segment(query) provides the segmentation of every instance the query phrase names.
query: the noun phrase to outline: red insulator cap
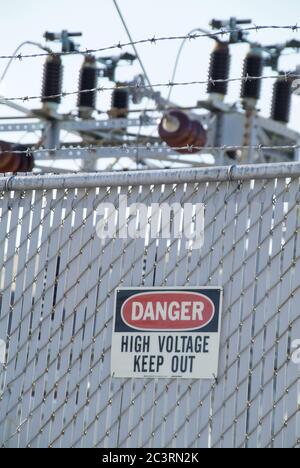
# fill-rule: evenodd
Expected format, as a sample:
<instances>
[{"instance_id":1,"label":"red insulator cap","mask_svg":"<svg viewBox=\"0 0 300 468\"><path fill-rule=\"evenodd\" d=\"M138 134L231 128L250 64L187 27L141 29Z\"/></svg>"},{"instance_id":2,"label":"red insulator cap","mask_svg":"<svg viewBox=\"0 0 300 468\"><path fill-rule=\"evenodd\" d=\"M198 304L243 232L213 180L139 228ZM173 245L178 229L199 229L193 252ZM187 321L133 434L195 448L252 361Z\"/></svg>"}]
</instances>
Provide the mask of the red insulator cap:
<instances>
[{"instance_id":1,"label":"red insulator cap","mask_svg":"<svg viewBox=\"0 0 300 468\"><path fill-rule=\"evenodd\" d=\"M172 110L164 115L159 126L159 132L160 138L179 153L181 154L198 153L206 145L207 139L207 135L205 130L199 121L190 119L188 115L179 110ZM184 148L185 147L192 147L190 148ZM177 149L179 148L183 148L185 149Z\"/></svg>"}]
</instances>

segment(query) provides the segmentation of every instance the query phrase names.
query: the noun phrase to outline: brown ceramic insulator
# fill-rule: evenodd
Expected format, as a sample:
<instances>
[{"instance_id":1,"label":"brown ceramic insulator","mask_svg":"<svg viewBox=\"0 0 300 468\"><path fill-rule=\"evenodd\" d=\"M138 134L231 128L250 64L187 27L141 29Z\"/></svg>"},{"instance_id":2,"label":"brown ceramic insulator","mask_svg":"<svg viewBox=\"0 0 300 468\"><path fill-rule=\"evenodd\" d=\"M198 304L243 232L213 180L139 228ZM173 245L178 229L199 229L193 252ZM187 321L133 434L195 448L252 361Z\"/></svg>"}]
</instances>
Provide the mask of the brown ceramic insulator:
<instances>
[{"instance_id":1,"label":"brown ceramic insulator","mask_svg":"<svg viewBox=\"0 0 300 468\"><path fill-rule=\"evenodd\" d=\"M29 153L30 154L25 154L24 151L28 149L26 147L22 145L17 145L19 146L14 146L14 151L20 151L20 163L17 172L32 172L34 165L34 159L33 154Z\"/></svg>"},{"instance_id":2,"label":"brown ceramic insulator","mask_svg":"<svg viewBox=\"0 0 300 468\"><path fill-rule=\"evenodd\" d=\"M80 71L79 88L80 92L78 96L78 107L81 109L88 109L92 112L96 108L97 92L96 87L97 89L98 72L96 58L93 56L87 56L85 59ZM87 90L92 90L94 91L87 92Z\"/></svg>"},{"instance_id":3,"label":"brown ceramic insulator","mask_svg":"<svg viewBox=\"0 0 300 468\"><path fill-rule=\"evenodd\" d=\"M22 147L14 146L11 144L6 142L0 141L0 173L8 173L27 172L31 172L33 168L33 157L22 153L15 153L15 151L21 150L25 149Z\"/></svg>"},{"instance_id":4,"label":"brown ceramic insulator","mask_svg":"<svg viewBox=\"0 0 300 468\"><path fill-rule=\"evenodd\" d=\"M195 120L190 119L188 115L179 110L173 110L164 116L159 126L159 134L162 140L166 142L171 148L179 148L187 146L198 148L190 149L175 150L181 154L196 153L200 151L199 147L204 147L207 141L206 132L200 122ZM169 119L171 124L169 130L165 124L166 119ZM172 130L172 120L174 127Z\"/></svg>"},{"instance_id":5,"label":"brown ceramic insulator","mask_svg":"<svg viewBox=\"0 0 300 468\"><path fill-rule=\"evenodd\" d=\"M214 51L212 52L211 57L209 75L208 93L210 94L215 93L224 96L227 94L228 88L228 81L230 74L230 66L231 60L229 44L227 43L217 43Z\"/></svg>"},{"instance_id":6,"label":"brown ceramic insulator","mask_svg":"<svg viewBox=\"0 0 300 468\"><path fill-rule=\"evenodd\" d=\"M191 149L185 149L178 151L182 154L191 154L189 153L195 154L202 150L198 148L204 148L207 142L207 135L205 130L199 121L192 121L192 129L188 142L184 145L192 147Z\"/></svg>"},{"instance_id":7,"label":"brown ceramic insulator","mask_svg":"<svg viewBox=\"0 0 300 468\"><path fill-rule=\"evenodd\" d=\"M112 94L112 100L111 109L109 113L109 115L113 118L125 118L128 116L129 108L129 99L130 97L129 90L117 86L114 90Z\"/></svg>"},{"instance_id":8,"label":"brown ceramic insulator","mask_svg":"<svg viewBox=\"0 0 300 468\"><path fill-rule=\"evenodd\" d=\"M42 103L52 103L57 105L61 103L62 84L63 78L63 67L61 57L57 55L52 54L47 57L44 67L43 83L42 90Z\"/></svg>"},{"instance_id":9,"label":"brown ceramic insulator","mask_svg":"<svg viewBox=\"0 0 300 468\"><path fill-rule=\"evenodd\" d=\"M11 151L11 146L9 143L2 141L0 141L0 169L1 171L3 167L4 169L9 163L11 155L7 152Z\"/></svg>"},{"instance_id":10,"label":"brown ceramic insulator","mask_svg":"<svg viewBox=\"0 0 300 468\"><path fill-rule=\"evenodd\" d=\"M2 173L11 172L15 172L17 171L20 164L20 155L16 154L8 153L12 150L12 146L9 143L0 141L0 172Z\"/></svg>"},{"instance_id":11,"label":"brown ceramic insulator","mask_svg":"<svg viewBox=\"0 0 300 468\"><path fill-rule=\"evenodd\" d=\"M293 82L293 78L286 78L283 76L279 76L279 77L274 85L272 104L271 117L274 120L285 124L289 123L291 110L293 89L292 86Z\"/></svg>"},{"instance_id":12,"label":"brown ceramic insulator","mask_svg":"<svg viewBox=\"0 0 300 468\"><path fill-rule=\"evenodd\" d=\"M22 156L18 170L18 172L32 172L34 164L33 163L33 158L22 155Z\"/></svg>"},{"instance_id":13,"label":"brown ceramic insulator","mask_svg":"<svg viewBox=\"0 0 300 468\"><path fill-rule=\"evenodd\" d=\"M3 173L13 173L18 172L21 162L21 158L19 154L6 154L4 155L0 155L1 160L0 165L0 172Z\"/></svg>"},{"instance_id":14,"label":"brown ceramic insulator","mask_svg":"<svg viewBox=\"0 0 300 468\"><path fill-rule=\"evenodd\" d=\"M159 126L159 134L162 140L166 142L170 146L176 147L177 146L181 146L181 142L186 139L186 134L190 132L191 128L191 122L187 115L180 111L173 110L169 112L163 118ZM177 128L168 130L164 124L166 119L175 120L178 122Z\"/></svg>"}]
</instances>

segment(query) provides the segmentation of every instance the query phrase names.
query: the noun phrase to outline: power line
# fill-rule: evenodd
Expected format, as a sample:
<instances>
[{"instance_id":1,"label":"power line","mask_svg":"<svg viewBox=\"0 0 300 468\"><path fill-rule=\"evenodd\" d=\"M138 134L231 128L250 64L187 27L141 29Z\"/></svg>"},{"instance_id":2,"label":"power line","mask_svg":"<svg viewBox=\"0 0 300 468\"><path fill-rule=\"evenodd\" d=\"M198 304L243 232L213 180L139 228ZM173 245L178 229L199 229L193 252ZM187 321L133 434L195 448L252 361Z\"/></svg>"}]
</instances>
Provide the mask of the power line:
<instances>
[{"instance_id":1,"label":"power line","mask_svg":"<svg viewBox=\"0 0 300 468\"><path fill-rule=\"evenodd\" d=\"M149 76L146 70L143 62L134 42L124 17L117 2L117 0L113 0L113 2L126 32L131 43L136 56L139 62L144 75L149 85L151 86L151 82L150 81Z\"/></svg>"},{"instance_id":2,"label":"power line","mask_svg":"<svg viewBox=\"0 0 300 468\"><path fill-rule=\"evenodd\" d=\"M0 78L0 82L2 82L6 76L9 69L12 64L14 59L15 59L19 56L18 53L23 47L27 45L31 45L45 51L46 49L47 53L47 54L52 52L50 51L52 50L48 49L41 44L36 42L30 41L24 41L17 47L13 55L10 59L2 74Z\"/></svg>"},{"instance_id":3,"label":"power line","mask_svg":"<svg viewBox=\"0 0 300 468\"><path fill-rule=\"evenodd\" d=\"M32 58L46 57L50 55L62 56L79 55L88 55L100 52L104 52L116 49L121 49L132 46L149 44L150 45L155 45L161 42L171 41L194 40L201 38L223 38L235 32L257 32L265 30L289 30L293 32L298 32L300 27L296 24L294 25L255 25L252 27L237 29L223 29L217 32L212 32L208 34L202 34L198 33L185 35L158 37L155 36L141 40L125 42L124 43L120 42L106 47L66 52L40 53L32 54L4 55L0 55L0 59L8 59L6 60L14 59L22 61L23 59Z\"/></svg>"},{"instance_id":4,"label":"power line","mask_svg":"<svg viewBox=\"0 0 300 468\"><path fill-rule=\"evenodd\" d=\"M188 40L188 37L193 34L201 32L203 34L209 34L209 33L200 28L193 28L188 34L186 38L184 38L179 48L176 58L172 74L171 81L175 81L176 76L178 68L182 53L183 53L184 47ZM170 101L172 94L173 88L170 88L168 96L168 101ZM212 36L209 37L212 39L217 39L216 37Z\"/></svg>"}]
</instances>

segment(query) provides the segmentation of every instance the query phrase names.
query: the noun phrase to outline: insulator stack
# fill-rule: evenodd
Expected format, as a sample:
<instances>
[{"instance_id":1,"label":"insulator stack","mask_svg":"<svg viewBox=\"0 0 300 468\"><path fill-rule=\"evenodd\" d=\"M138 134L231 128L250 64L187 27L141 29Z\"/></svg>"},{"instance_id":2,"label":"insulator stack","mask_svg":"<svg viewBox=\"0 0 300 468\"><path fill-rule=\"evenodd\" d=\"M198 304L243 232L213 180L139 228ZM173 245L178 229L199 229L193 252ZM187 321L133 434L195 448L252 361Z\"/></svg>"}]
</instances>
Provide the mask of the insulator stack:
<instances>
[{"instance_id":1,"label":"insulator stack","mask_svg":"<svg viewBox=\"0 0 300 468\"><path fill-rule=\"evenodd\" d=\"M13 145L6 142L0 141L0 173L8 173L27 172L31 172L33 168L34 164L33 154L25 154L26 148L25 146L17 145Z\"/></svg>"},{"instance_id":2,"label":"insulator stack","mask_svg":"<svg viewBox=\"0 0 300 468\"><path fill-rule=\"evenodd\" d=\"M245 60L244 66L243 77L244 79L242 84L241 97L243 101L246 108L256 107L257 102L260 98L261 92L261 85L262 87L261 79L257 78L262 76L264 68L264 58L261 51L253 49L248 54ZM256 79L251 79L251 77L254 78Z\"/></svg>"},{"instance_id":3,"label":"insulator stack","mask_svg":"<svg viewBox=\"0 0 300 468\"><path fill-rule=\"evenodd\" d=\"M292 79L284 76L280 76L274 85L272 105L271 114L271 118L276 121L284 123L288 123L290 119L291 106L292 102Z\"/></svg>"},{"instance_id":4,"label":"insulator stack","mask_svg":"<svg viewBox=\"0 0 300 468\"><path fill-rule=\"evenodd\" d=\"M211 55L209 75L209 82L207 90L209 94L217 94L223 97L227 95L228 89L228 82L225 81L229 79L230 73L230 68L231 58L229 45L226 43L218 43L215 49Z\"/></svg>"},{"instance_id":5,"label":"insulator stack","mask_svg":"<svg viewBox=\"0 0 300 468\"><path fill-rule=\"evenodd\" d=\"M126 118L128 114L129 110L129 90L117 86L114 90L112 94L112 98L111 111L110 113L112 117L117 118Z\"/></svg>"},{"instance_id":6,"label":"insulator stack","mask_svg":"<svg viewBox=\"0 0 300 468\"><path fill-rule=\"evenodd\" d=\"M179 110L174 110L165 114L159 126L159 132L160 138L179 153L181 154L198 153L207 144L207 135L205 129L199 121L193 120L185 113ZM183 149L177 149L179 148L185 148Z\"/></svg>"},{"instance_id":7,"label":"insulator stack","mask_svg":"<svg viewBox=\"0 0 300 468\"><path fill-rule=\"evenodd\" d=\"M78 103L79 113L81 117L85 118L89 118L92 114L96 107L96 102L97 94L96 87L97 89L98 72L96 60L95 56L87 56L84 61L80 71L79 88ZM92 90L93 91L85 92L88 90Z\"/></svg>"},{"instance_id":8,"label":"insulator stack","mask_svg":"<svg viewBox=\"0 0 300 468\"><path fill-rule=\"evenodd\" d=\"M55 108L61 103L62 86L63 74L63 67L62 62L60 56L54 55L50 55L47 59L44 68L43 82L42 93L42 102Z\"/></svg>"}]
</instances>

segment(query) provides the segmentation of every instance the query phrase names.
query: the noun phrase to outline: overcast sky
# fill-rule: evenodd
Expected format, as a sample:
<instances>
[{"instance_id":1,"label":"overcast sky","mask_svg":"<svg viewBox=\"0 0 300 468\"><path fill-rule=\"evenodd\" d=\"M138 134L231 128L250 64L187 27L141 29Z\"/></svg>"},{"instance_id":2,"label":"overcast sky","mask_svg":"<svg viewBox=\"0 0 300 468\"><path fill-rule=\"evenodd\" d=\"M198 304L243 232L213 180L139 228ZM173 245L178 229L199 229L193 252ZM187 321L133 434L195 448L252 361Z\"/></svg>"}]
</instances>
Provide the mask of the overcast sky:
<instances>
[{"instance_id":1,"label":"overcast sky","mask_svg":"<svg viewBox=\"0 0 300 468\"><path fill-rule=\"evenodd\" d=\"M51 0L47 1L33 0L1 0L0 35L0 54L11 54L20 43L26 40L43 41L42 36L45 31L58 31L65 29L82 32L84 36L80 40L81 48L100 48L128 39L111 0ZM153 36L184 34L196 27L207 27L212 18L224 19L234 16L253 19L254 23L260 25L283 25L300 23L299 0L253 0L249 1L233 0L211 0L207 2L200 0L118 0L134 39L149 38ZM43 59L27 59L20 62L16 61L11 68L3 87L7 96L40 94ZM179 42L172 41L161 44L140 46L139 50L152 83L166 82L170 80ZM186 45L177 76L177 80L202 80L207 78L209 55L213 45L209 39L199 39ZM205 97L205 85L174 89L173 100L184 105L194 104L198 100ZM64 91L72 91L77 89L79 68L82 58L74 57L64 59L65 65ZM250 34L252 39L268 44L279 42L295 37L300 38L300 33L280 31L267 31ZM233 62L232 67L232 77L241 76L242 62L248 48L244 44L232 47ZM261 108L265 116L269 114L271 90L271 82L265 81ZM300 131L300 97L294 97L292 126ZM282 59L281 69L289 70L300 64L300 56L293 55ZM138 65L121 69L120 78L130 78L140 71ZM238 98L240 84L232 84L230 88L229 100L233 101ZM98 99L98 107L104 109L108 107L109 93ZM70 110L75 108L76 97L65 100L63 110ZM8 115L10 111L0 106L0 116ZM29 46L23 49L23 53L36 52L34 48ZM3 59L0 63L0 73L6 63ZM38 108L38 101L33 105ZM270 74L270 69L264 73Z\"/></svg>"}]
</instances>

